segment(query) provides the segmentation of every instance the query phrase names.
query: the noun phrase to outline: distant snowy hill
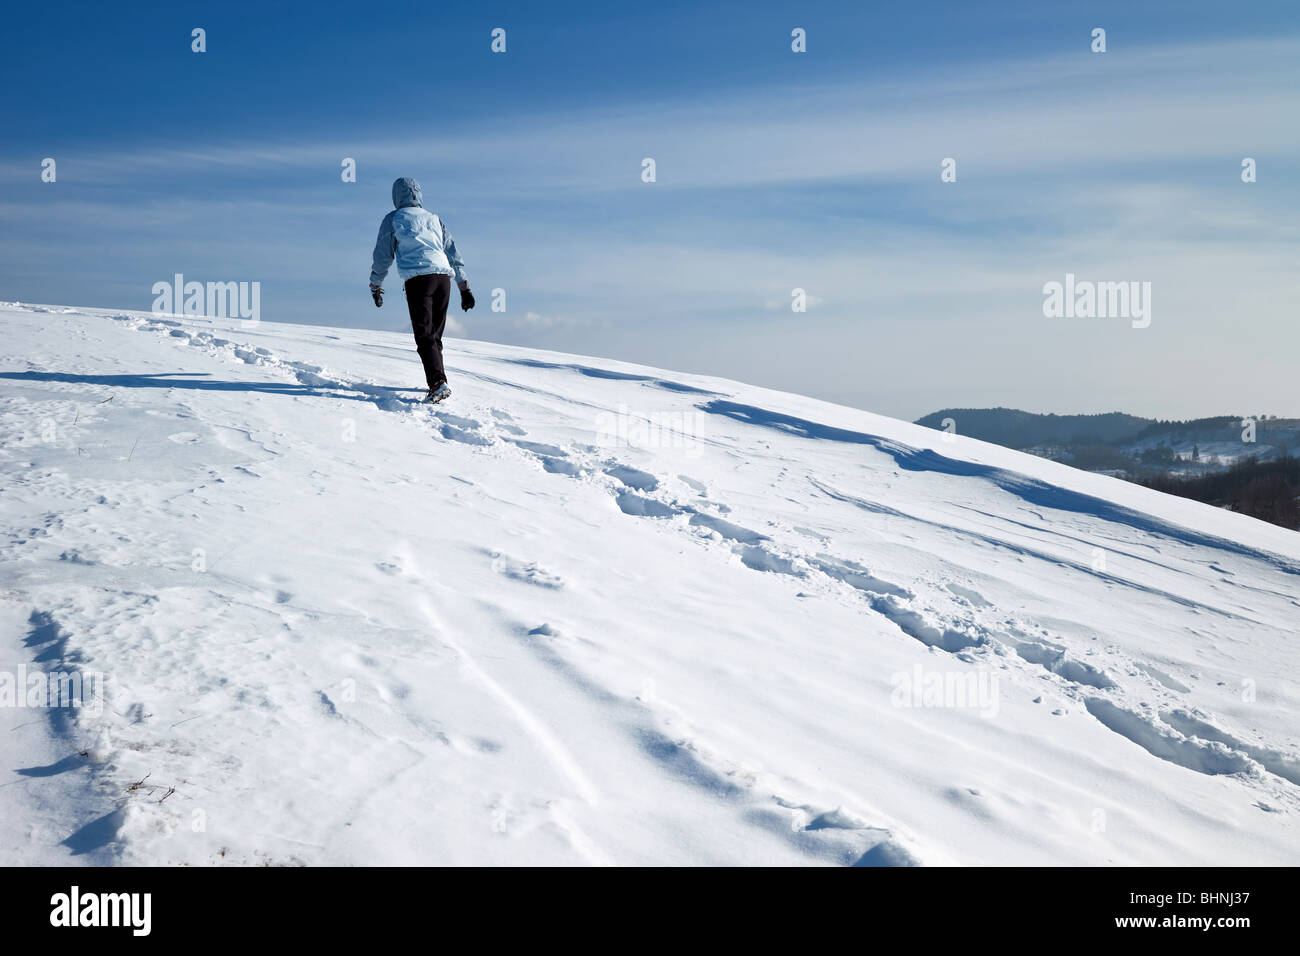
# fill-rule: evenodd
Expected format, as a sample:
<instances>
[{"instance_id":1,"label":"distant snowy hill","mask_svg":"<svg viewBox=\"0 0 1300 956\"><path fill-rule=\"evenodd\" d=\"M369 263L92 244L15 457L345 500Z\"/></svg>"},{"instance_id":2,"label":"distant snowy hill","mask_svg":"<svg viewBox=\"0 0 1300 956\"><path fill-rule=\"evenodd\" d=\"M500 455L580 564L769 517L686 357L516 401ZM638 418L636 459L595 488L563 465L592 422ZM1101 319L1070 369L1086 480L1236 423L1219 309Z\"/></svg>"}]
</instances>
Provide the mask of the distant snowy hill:
<instances>
[{"instance_id":1,"label":"distant snowy hill","mask_svg":"<svg viewBox=\"0 0 1300 956\"><path fill-rule=\"evenodd\" d=\"M1262 522L984 443L828 403L712 378L463 340L448 342L453 399L438 408L418 405L419 366L404 334L6 304L0 310L6 344L0 375L0 672L11 692L0 712L6 762L0 796L0 862L167 864L1293 864L1300 860L1300 536ZM53 674L103 675L103 706L34 708L13 693Z\"/></svg>"}]
</instances>

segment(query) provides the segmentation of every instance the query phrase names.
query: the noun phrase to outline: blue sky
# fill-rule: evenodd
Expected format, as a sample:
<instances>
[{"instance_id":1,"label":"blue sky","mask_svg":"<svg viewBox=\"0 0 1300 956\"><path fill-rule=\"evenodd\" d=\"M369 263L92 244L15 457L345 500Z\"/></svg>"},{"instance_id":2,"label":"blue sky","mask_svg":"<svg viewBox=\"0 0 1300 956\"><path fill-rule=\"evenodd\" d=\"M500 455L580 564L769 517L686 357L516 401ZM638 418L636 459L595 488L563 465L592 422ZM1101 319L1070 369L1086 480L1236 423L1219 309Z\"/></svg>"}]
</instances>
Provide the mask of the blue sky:
<instances>
[{"instance_id":1,"label":"blue sky","mask_svg":"<svg viewBox=\"0 0 1300 956\"><path fill-rule=\"evenodd\" d=\"M1294 3L1031 3L651 4L62 4L13 8L0 47L0 299L149 309L152 284L182 271L188 279L261 281L263 319L407 329L395 273L382 312L366 296L369 252L395 176L413 175L458 238L481 306L460 320L468 336L717 374L910 418L944 406L1006 405L1053 412L1127 411L1173 418L1225 412L1300 414L1294 371L1299 351L1300 8ZM1152 326L1135 330L1125 321L1044 319L1042 285L1069 272L1094 280L1152 282ZM940 183L940 160L957 158L958 182ZM1259 182L1240 182L1242 157L1258 160ZM57 159L58 183L40 182L40 160ZM507 313L487 311L492 288L506 289ZM358 183L340 182L342 158L358 160ZM208 52L190 53L190 29L206 29ZM791 28L807 30L808 53L790 52ZM1107 53L1089 51L1091 29L1107 29ZM807 313L790 312L793 287L811 296ZM489 51L492 28L507 30L507 53ZM641 183L641 159L656 159L658 182Z\"/></svg>"}]
</instances>

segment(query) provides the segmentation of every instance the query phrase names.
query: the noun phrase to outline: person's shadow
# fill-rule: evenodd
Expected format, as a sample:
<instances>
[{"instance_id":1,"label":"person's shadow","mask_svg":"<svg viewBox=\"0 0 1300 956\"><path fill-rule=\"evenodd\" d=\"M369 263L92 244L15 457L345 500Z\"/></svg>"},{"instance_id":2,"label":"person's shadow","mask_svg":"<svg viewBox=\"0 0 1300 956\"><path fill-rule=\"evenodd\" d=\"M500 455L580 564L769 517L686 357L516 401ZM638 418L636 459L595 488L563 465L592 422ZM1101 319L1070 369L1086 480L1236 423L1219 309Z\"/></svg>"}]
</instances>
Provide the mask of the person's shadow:
<instances>
[{"instance_id":1,"label":"person's shadow","mask_svg":"<svg viewBox=\"0 0 1300 956\"><path fill-rule=\"evenodd\" d=\"M352 389L315 386L293 383L256 382L215 380L208 377L208 373L194 373L188 372L103 375L36 371L0 372L0 380L98 385L116 388L144 388L181 389L261 393L295 396L319 396L373 402L376 398L397 397L397 393L422 390L365 384Z\"/></svg>"}]
</instances>

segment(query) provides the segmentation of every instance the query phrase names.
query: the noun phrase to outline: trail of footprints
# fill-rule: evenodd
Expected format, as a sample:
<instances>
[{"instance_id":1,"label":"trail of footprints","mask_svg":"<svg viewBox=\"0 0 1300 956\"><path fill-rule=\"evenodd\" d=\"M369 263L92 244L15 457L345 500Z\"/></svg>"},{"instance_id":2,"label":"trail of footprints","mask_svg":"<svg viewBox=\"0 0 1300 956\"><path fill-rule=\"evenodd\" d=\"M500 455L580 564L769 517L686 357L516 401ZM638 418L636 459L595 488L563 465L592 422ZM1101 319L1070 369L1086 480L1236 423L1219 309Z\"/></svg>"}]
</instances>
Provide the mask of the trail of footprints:
<instances>
[{"instance_id":1,"label":"trail of footprints","mask_svg":"<svg viewBox=\"0 0 1300 956\"><path fill-rule=\"evenodd\" d=\"M947 582L949 611L922 602L913 590L875 575L861 564L824 553L802 554L779 551L771 536L721 517L731 511L726 505L709 499L706 484L683 474L674 477L692 496L684 502L670 490L673 483L612 459L600 460L590 445L571 450L527 440L506 412L490 409L497 425L508 424L506 442L538 460L546 471L578 477L587 475L606 482L619 509L628 516L671 520L686 518L684 525L700 538L725 543L747 568L787 575L806 581L837 582L857 591L871 610L889 619L907 636L970 663L989 662L989 654L1004 660L1010 653L1058 679L1057 687L1099 722L1159 758L1205 774L1254 773L1258 767L1293 784L1300 785L1300 760L1278 751L1245 742L1176 706L1138 714L1095 692L1119 690L1119 685L1101 668L1069 656L1066 646L1052 641L1046 631L1009 618L991 623L980 618L997 616L996 608L976 591L957 582ZM1149 666L1135 663L1130 669L1151 678L1151 686L1186 694L1187 687ZM485 444L482 423L436 412L435 417L452 423L459 433L471 428L477 445ZM674 761L682 760L679 743L671 751ZM655 751L670 753L667 743ZM825 544L821 535L807 534Z\"/></svg>"},{"instance_id":2,"label":"trail of footprints","mask_svg":"<svg viewBox=\"0 0 1300 956\"><path fill-rule=\"evenodd\" d=\"M845 585L857 593L871 611L885 617L911 638L967 662L1006 666L1011 654L1057 679L1057 688L1105 726L1159 758L1202 773L1258 775L1260 770L1300 787L1300 758L1241 740L1180 706L1129 709L1098 692L1119 691L1116 682L1099 667L1069 657L1065 647L1050 640L1047 631L1012 619L990 621L998 611L976 591L954 581L929 591L929 605L908 587L883 579L858 563L826 554L782 550L769 535L725 519L731 508L709 497L707 484L685 474L666 480L611 458L602 459L597 446L574 443L567 448L531 440L508 412L491 407L483 421L436 407L429 409L434 430L444 440L481 448L506 445L535 462L547 473L605 483L624 515L675 522L701 540L726 545L744 566L757 571L785 575L830 589ZM195 347L245 363L282 369L306 387L360 393L386 411L424 410L423 402L397 396L391 387L337 378L320 366L278 358L266 348L243 346L203 330L191 332L180 321L120 314L112 317L143 331L160 332ZM493 554L494 566L506 575L550 588L562 587L562 580L529 564ZM1147 688L1168 701L1189 689L1146 664L1116 660L1115 665L1150 678ZM798 527L794 531L825 544L825 537Z\"/></svg>"}]
</instances>

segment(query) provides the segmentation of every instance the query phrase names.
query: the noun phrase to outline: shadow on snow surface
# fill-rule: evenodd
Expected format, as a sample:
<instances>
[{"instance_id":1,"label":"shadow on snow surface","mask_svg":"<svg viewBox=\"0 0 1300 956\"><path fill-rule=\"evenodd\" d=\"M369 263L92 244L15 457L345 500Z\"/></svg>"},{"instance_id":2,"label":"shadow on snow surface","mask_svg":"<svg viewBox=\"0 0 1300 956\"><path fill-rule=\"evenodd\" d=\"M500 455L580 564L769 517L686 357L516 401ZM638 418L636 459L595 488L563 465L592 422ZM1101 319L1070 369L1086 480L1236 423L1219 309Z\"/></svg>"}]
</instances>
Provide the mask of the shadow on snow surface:
<instances>
[{"instance_id":1,"label":"shadow on snow surface","mask_svg":"<svg viewBox=\"0 0 1300 956\"><path fill-rule=\"evenodd\" d=\"M97 385L116 388L173 388L210 391L251 392L295 396L317 396L373 402L376 393L425 392L424 388L404 388L366 384L364 391L346 386L315 386L298 383L256 382L215 380L206 378L207 373L193 373L189 372L104 375L33 371L19 372L0 372L0 379L20 381ZM362 394L347 394L355 390Z\"/></svg>"},{"instance_id":2,"label":"shadow on snow surface","mask_svg":"<svg viewBox=\"0 0 1300 956\"><path fill-rule=\"evenodd\" d=\"M867 445L889 455L898 467L907 471L930 472L985 480L1035 506L1090 516L1192 545L1217 549L1262 560L1288 574L1300 574L1300 568L1275 555L1209 535L1203 534L1093 496L1063 488L998 467L949 458L931 449L918 449L883 437L822 424L750 405L719 399L697 405L705 412L808 439Z\"/></svg>"}]
</instances>

